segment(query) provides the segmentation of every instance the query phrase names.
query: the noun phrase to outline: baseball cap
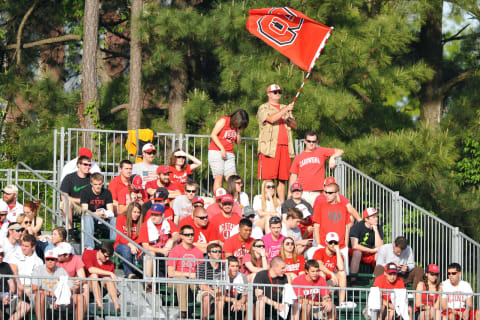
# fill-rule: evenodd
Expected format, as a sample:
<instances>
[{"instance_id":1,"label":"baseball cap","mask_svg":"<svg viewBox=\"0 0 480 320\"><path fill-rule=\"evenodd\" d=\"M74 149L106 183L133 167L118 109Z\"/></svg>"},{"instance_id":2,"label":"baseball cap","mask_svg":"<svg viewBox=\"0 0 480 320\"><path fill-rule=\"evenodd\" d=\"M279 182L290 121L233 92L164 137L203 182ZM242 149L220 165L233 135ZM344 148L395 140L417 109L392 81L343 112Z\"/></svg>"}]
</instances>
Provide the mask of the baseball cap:
<instances>
[{"instance_id":1,"label":"baseball cap","mask_svg":"<svg viewBox=\"0 0 480 320\"><path fill-rule=\"evenodd\" d=\"M215 192L215 196L216 200L219 200L220 199L227 194L226 190L223 188L218 188Z\"/></svg>"},{"instance_id":2,"label":"baseball cap","mask_svg":"<svg viewBox=\"0 0 480 320\"><path fill-rule=\"evenodd\" d=\"M292 192L295 191L303 191L303 189L300 183L296 182L292 184L290 188L290 189Z\"/></svg>"},{"instance_id":3,"label":"baseball cap","mask_svg":"<svg viewBox=\"0 0 480 320\"><path fill-rule=\"evenodd\" d=\"M56 250L58 255L67 254L71 254L72 252L72 246L67 242L62 242L57 245Z\"/></svg>"},{"instance_id":4,"label":"baseball cap","mask_svg":"<svg viewBox=\"0 0 480 320\"><path fill-rule=\"evenodd\" d=\"M157 189L156 190L154 194L153 199L154 200L164 200L168 199L169 192L168 191L166 188L161 187Z\"/></svg>"},{"instance_id":5,"label":"baseball cap","mask_svg":"<svg viewBox=\"0 0 480 320\"><path fill-rule=\"evenodd\" d=\"M7 187L6 185L2 191L3 193L12 194L17 194L18 192L18 188L14 185L7 185Z\"/></svg>"},{"instance_id":6,"label":"baseball cap","mask_svg":"<svg viewBox=\"0 0 480 320\"><path fill-rule=\"evenodd\" d=\"M167 174L171 172L169 166L165 165L162 165L157 168L157 174Z\"/></svg>"},{"instance_id":7,"label":"baseball cap","mask_svg":"<svg viewBox=\"0 0 480 320\"><path fill-rule=\"evenodd\" d=\"M427 269L427 272L437 274L439 274L439 269L438 265L434 264L430 264Z\"/></svg>"},{"instance_id":8,"label":"baseball cap","mask_svg":"<svg viewBox=\"0 0 480 320\"><path fill-rule=\"evenodd\" d=\"M79 147L78 154L79 158L81 156L86 156L91 159L93 155L91 150L89 148L81 147L80 149Z\"/></svg>"},{"instance_id":9,"label":"baseball cap","mask_svg":"<svg viewBox=\"0 0 480 320\"><path fill-rule=\"evenodd\" d=\"M295 208L299 209L302 213L303 215L303 219L308 218L306 217L311 216L311 212L309 210L304 204L300 203L295 206Z\"/></svg>"},{"instance_id":10,"label":"baseball cap","mask_svg":"<svg viewBox=\"0 0 480 320\"><path fill-rule=\"evenodd\" d=\"M277 90L281 90L280 86L276 84L271 84L267 89L267 93L273 91Z\"/></svg>"},{"instance_id":11,"label":"baseball cap","mask_svg":"<svg viewBox=\"0 0 480 320\"><path fill-rule=\"evenodd\" d=\"M392 263L388 263L385 267L385 272L388 273L397 273L398 275L398 269L396 265L397 264L390 262Z\"/></svg>"},{"instance_id":12,"label":"baseball cap","mask_svg":"<svg viewBox=\"0 0 480 320\"><path fill-rule=\"evenodd\" d=\"M369 217L378 213L378 212L375 208L369 207L371 208L366 208L363 212L363 218L365 218Z\"/></svg>"},{"instance_id":13,"label":"baseball cap","mask_svg":"<svg viewBox=\"0 0 480 320\"><path fill-rule=\"evenodd\" d=\"M47 250L45 253L45 259L51 258L58 259L58 254L56 249L50 249L52 250Z\"/></svg>"},{"instance_id":14,"label":"baseball cap","mask_svg":"<svg viewBox=\"0 0 480 320\"><path fill-rule=\"evenodd\" d=\"M330 185L331 184L336 183L336 181L334 177L327 177L324 182L324 186Z\"/></svg>"},{"instance_id":15,"label":"baseball cap","mask_svg":"<svg viewBox=\"0 0 480 320\"><path fill-rule=\"evenodd\" d=\"M142 149L142 152L151 152L156 150L154 145L152 143L148 143L144 145Z\"/></svg>"},{"instance_id":16,"label":"baseball cap","mask_svg":"<svg viewBox=\"0 0 480 320\"><path fill-rule=\"evenodd\" d=\"M242 211L242 215L245 217L248 217L252 215L255 215L255 211L252 206L248 205L244 207L243 207Z\"/></svg>"},{"instance_id":17,"label":"baseball cap","mask_svg":"<svg viewBox=\"0 0 480 320\"><path fill-rule=\"evenodd\" d=\"M198 203L202 203L200 204L204 205L204 200L200 197L195 197L192 201L192 205L194 205Z\"/></svg>"},{"instance_id":18,"label":"baseball cap","mask_svg":"<svg viewBox=\"0 0 480 320\"><path fill-rule=\"evenodd\" d=\"M7 203L2 200L0 200L0 212L8 212L8 208L9 210Z\"/></svg>"},{"instance_id":19,"label":"baseball cap","mask_svg":"<svg viewBox=\"0 0 480 320\"><path fill-rule=\"evenodd\" d=\"M22 225L16 222L12 223L10 223L8 227L8 230L19 230L23 228L24 227L20 226Z\"/></svg>"},{"instance_id":20,"label":"baseball cap","mask_svg":"<svg viewBox=\"0 0 480 320\"><path fill-rule=\"evenodd\" d=\"M228 194L227 194L223 196L221 200L222 205L224 203L225 203L229 202L233 204L234 200L232 196Z\"/></svg>"},{"instance_id":21,"label":"baseball cap","mask_svg":"<svg viewBox=\"0 0 480 320\"><path fill-rule=\"evenodd\" d=\"M142 185L143 181L140 175L134 174L133 174L130 179L131 184L135 190L140 190L142 189Z\"/></svg>"},{"instance_id":22,"label":"baseball cap","mask_svg":"<svg viewBox=\"0 0 480 320\"><path fill-rule=\"evenodd\" d=\"M151 209L151 214L163 214L165 210L164 206L161 204L152 204Z\"/></svg>"},{"instance_id":23,"label":"baseball cap","mask_svg":"<svg viewBox=\"0 0 480 320\"><path fill-rule=\"evenodd\" d=\"M326 241L327 243L333 241L335 241L339 242L339 237L337 233L333 232L329 232L326 236Z\"/></svg>"}]
</instances>

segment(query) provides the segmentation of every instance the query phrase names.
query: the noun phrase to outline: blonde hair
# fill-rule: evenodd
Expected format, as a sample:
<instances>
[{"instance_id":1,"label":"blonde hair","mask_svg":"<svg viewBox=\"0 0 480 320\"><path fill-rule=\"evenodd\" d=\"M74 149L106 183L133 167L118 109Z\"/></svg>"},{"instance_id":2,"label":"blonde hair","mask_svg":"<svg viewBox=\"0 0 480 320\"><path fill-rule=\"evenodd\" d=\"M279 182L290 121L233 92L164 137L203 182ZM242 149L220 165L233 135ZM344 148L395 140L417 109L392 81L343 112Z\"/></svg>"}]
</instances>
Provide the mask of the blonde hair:
<instances>
[{"instance_id":1,"label":"blonde hair","mask_svg":"<svg viewBox=\"0 0 480 320\"><path fill-rule=\"evenodd\" d=\"M262 204L262 210L265 211L267 210L266 195L266 187L267 183L273 183L275 187L275 182L272 180L264 180L262 184L261 198ZM274 209L275 212L280 205L280 202L277 197L276 192L274 192L274 194L272 198Z\"/></svg>"}]
</instances>

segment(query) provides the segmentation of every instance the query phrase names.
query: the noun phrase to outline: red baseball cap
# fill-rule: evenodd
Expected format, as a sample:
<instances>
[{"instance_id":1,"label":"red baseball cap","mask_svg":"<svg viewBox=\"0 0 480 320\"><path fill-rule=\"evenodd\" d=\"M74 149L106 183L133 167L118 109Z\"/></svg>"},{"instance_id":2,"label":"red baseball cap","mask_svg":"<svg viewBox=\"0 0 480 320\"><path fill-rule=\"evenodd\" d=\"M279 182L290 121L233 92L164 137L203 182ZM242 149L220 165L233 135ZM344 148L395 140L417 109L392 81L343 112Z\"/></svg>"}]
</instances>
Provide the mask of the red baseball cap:
<instances>
[{"instance_id":1,"label":"red baseball cap","mask_svg":"<svg viewBox=\"0 0 480 320\"><path fill-rule=\"evenodd\" d=\"M78 153L79 157L82 156L86 156L90 158L91 159L93 155L91 150L89 148L81 147L80 149L79 147Z\"/></svg>"},{"instance_id":2,"label":"red baseball cap","mask_svg":"<svg viewBox=\"0 0 480 320\"><path fill-rule=\"evenodd\" d=\"M292 192L295 191L303 191L303 189L300 183L296 182L292 184L290 188L290 189Z\"/></svg>"},{"instance_id":3,"label":"red baseball cap","mask_svg":"<svg viewBox=\"0 0 480 320\"><path fill-rule=\"evenodd\" d=\"M378 212L375 208L369 207L371 208L366 208L363 212L363 218L365 218L369 217L378 213Z\"/></svg>"},{"instance_id":4,"label":"red baseball cap","mask_svg":"<svg viewBox=\"0 0 480 320\"><path fill-rule=\"evenodd\" d=\"M162 165L157 168L157 174L169 174L171 172L169 168L170 167L166 165Z\"/></svg>"},{"instance_id":5,"label":"red baseball cap","mask_svg":"<svg viewBox=\"0 0 480 320\"><path fill-rule=\"evenodd\" d=\"M395 263L391 262L392 263L388 263L385 267L385 272L391 274L389 273L394 273L398 274L398 269Z\"/></svg>"},{"instance_id":6,"label":"red baseball cap","mask_svg":"<svg viewBox=\"0 0 480 320\"><path fill-rule=\"evenodd\" d=\"M430 264L427 269L427 272L437 274L439 274L439 269L438 265L434 264Z\"/></svg>"},{"instance_id":7,"label":"red baseball cap","mask_svg":"<svg viewBox=\"0 0 480 320\"><path fill-rule=\"evenodd\" d=\"M234 200L232 196L229 194L227 194L223 196L221 201L222 205L223 203L227 203L228 202L233 204Z\"/></svg>"},{"instance_id":8,"label":"red baseball cap","mask_svg":"<svg viewBox=\"0 0 480 320\"><path fill-rule=\"evenodd\" d=\"M192 205L194 205L198 203L202 203L200 204L204 205L204 200L200 197L195 197L192 201Z\"/></svg>"},{"instance_id":9,"label":"red baseball cap","mask_svg":"<svg viewBox=\"0 0 480 320\"><path fill-rule=\"evenodd\" d=\"M131 184L134 189L136 190L140 190L142 189L142 185L143 181L140 175L134 174L133 174L130 179Z\"/></svg>"},{"instance_id":10,"label":"red baseball cap","mask_svg":"<svg viewBox=\"0 0 480 320\"><path fill-rule=\"evenodd\" d=\"M324 182L324 186L330 185L331 184L336 183L336 181L334 177L327 177Z\"/></svg>"}]
</instances>

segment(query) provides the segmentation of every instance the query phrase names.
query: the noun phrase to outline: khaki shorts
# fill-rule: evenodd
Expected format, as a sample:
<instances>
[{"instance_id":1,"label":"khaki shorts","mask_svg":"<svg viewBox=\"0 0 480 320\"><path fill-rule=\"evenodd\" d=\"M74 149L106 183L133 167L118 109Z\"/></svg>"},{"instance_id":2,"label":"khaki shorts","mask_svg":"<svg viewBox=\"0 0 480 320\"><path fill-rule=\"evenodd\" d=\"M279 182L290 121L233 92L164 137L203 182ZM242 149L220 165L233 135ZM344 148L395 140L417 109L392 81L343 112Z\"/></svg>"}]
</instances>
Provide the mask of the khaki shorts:
<instances>
[{"instance_id":1,"label":"khaki shorts","mask_svg":"<svg viewBox=\"0 0 480 320\"><path fill-rule=\"evenodd\" d=\"M81 216L82 214L82 210L81 205L74 202L73 203L73 215L76 216ZM60 201L60 208L64 209L65 201Z\"/></svg>"}]
</instances>

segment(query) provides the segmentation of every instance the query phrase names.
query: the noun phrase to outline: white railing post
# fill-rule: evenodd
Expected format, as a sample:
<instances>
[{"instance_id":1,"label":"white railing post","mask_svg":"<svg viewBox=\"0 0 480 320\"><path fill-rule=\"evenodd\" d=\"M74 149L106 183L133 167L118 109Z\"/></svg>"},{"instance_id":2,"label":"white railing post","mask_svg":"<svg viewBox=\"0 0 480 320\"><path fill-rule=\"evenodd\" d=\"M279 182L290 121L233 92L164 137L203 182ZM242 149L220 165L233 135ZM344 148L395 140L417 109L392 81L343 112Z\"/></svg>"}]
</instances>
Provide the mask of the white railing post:
<instances>
[{"instance_id":1,"label":"white railing post","mask_svg":"<svg viewBox=\"0 0 480 320\"><path fill-rule=\"evenodd\" d=\"M346 180L344 174L344 172L345 168L341 157L337 157L336 160L336 166L334 170L334 175L336 183L339 185L341 194L344 194L346 189Z\"/></svg>"},{"instance_id":2,"label":"white railing post","mask_svg":"<svg viewBox=\"0 0 480 320\"><path fill-rule=\"evenodd\" d=\"M13 173L12 169L7 169L7 185L8 185L12 184L13 178Z\"/></svg>"},{"instance_id":3,"label":"white railing post","mask_svg":"<svg viewBox=\"0 0 480 320\"><path fill-rule=\"evenodd\" d=\"M392 220L391 218L392 224L392 241L399 236L403 235L403 215L402 204L398 190L392 193Z\"/></svg>"},{"instance_id":4,"label":"white railing post","mask_svg":"<svg viewBox=\"0 0 480 320\"><path fill-rule=\"evenodd\" d=\"M462 265L463 269L467 266L463 266L462 263L462 243L460 235L459 228L455 227L452 232L452 244L451 251L450 256L451 254L451 258L450 262L456 262Z\"/></svg>"},{"instance_id":5,"label":"white railing post","mask_svg":"<svg viewBox=\"0 0 480 320\"><path fill-rule=\"evenodd\" d=\"M178 135L178 148L179 148L183 150L184 150L183 147L183 134L181 133L179 134ZM176 149L174 143L172 146L172 152Z\"/></svg>"},{"instance_id":6,"label":"white railing post","mask_svg":"<svg viewBox=\"0 0 480 320\"><path fill-rule=\"evenodd\" d=\"M59 170L57 180L60 185L61 172L62 173L65 162L64 152L65 152L64 148L65 144L65 128L63 127L61 127L60 134L60 157L59 162L60 160L59 166Z\"/></svg>"},{"instance_id":7,"label":"white railing post","mask_svg":"<svg viewBox=\"0 0 480 320\"><path fill-rule=\"evenodd\" d=\"M252 307L252 311L248 310L247 314L248 320L253 320L254 318L253 313L254 315L255 310L253 300L254 293L254 289L252 284L248 284L247 287L247 305Z\"/></svg>"}]
</instances>

